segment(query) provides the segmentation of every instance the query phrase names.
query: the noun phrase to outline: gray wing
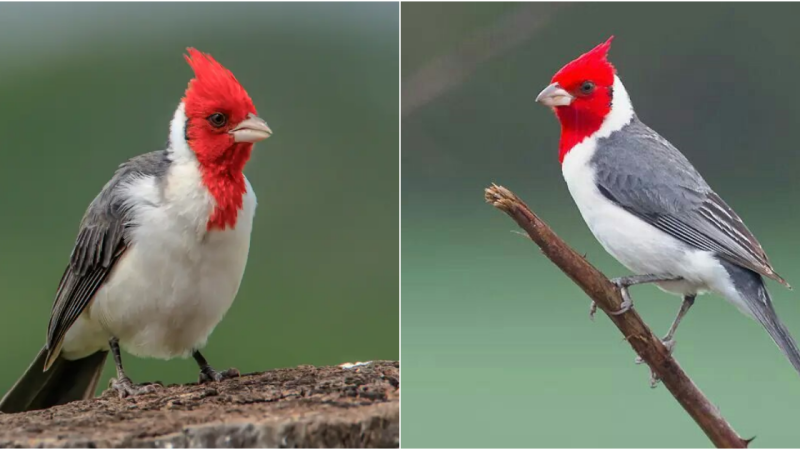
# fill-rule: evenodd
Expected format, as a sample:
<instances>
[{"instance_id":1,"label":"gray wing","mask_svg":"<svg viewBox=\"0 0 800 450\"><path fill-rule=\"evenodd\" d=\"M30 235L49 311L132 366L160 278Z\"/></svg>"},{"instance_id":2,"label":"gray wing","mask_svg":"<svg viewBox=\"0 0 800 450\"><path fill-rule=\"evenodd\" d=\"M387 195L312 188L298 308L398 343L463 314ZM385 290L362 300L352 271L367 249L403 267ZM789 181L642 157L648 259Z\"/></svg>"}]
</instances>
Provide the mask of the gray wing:
<instances>
[{"instance_id":1,"label":"gray wing","mask_svg":"<svg viewBox=\"0 0 800 450\"><path fill-rule=\"evenodd\" d=\"M119 189L120 185L138 176L155 176L160 178L166 171L169 161L167 153L163 151L157 151L136 157L121 165L115 174L89 206L81 222L79 233L68 264L60 282L55 298L48 329L46 348L48 352L46 368L58 355L61 343L67 331L84 310L127 248L128 229L135 225L131 219L124 195Z\"/></svg>"},{"instance_id":2,"label":"gray wing","mask_svg":"<svg viewBox=\"0 0 800 450\"><path fill-rule=\"evenodd\" d=\"M596 172L595 184L603 195L655 227L693 247L715 253L720 257L730 262L754 271L788 286L785 280L775 273L761 245L739 217L710 187L684 156L666 140L635 118L624 129L598 142L597 150L592 159Z\"/></svg>"}]
</instances>

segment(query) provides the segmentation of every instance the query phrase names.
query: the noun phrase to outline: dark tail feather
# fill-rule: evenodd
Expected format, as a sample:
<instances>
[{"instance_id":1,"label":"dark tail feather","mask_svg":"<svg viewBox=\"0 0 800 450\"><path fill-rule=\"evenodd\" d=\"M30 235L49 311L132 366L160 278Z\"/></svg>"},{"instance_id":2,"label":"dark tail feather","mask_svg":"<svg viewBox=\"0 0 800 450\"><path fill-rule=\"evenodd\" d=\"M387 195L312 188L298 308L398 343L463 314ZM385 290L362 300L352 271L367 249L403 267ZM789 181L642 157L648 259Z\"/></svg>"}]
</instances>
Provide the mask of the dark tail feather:
<instances>
[{"instance_id":1,"label":"dark tail feather","mask_svg":"<svg viewBox=\"0 0 800 450\"><path fill-rule=\"evenodd\" d=\"M800 374L800 350L788 330L778 317L774 309L771 298L764 284L763 278L754 271L736 265L723 260L719 260L730 276L743 304L738 305L742 311L748 313L765 327L771 337L794 367Z\"/></svg>"},{"instance_id":2,"label":"dark tail feather","mask_svg":"<svg viewBox=\"0 0 800 450\"><path fill-rule=\"evenodd\" d=\"M757 311L753 311L756 318L766 329L774 341L794 367L799 374L800 372L800 351L795 341L790 334L788 330L778 317L772 305L769 295L765 289L763 289L767 303Z\"/></svg>"},{"instance_id":3,"label":"dark tail feather","mask_svg":"<svg viewBox=\"0 0 800 450\"><path fill-rule=\"evenodd\" d=\"M0 401L0 412L7 413L12 413L43 409L77 400L92 398L104 366L105 360L108 352L100 351L82 359L70 361L59 356L47 372L43 371L47 354L44 347L22 376Z\"/></svg>"}]
</instances>

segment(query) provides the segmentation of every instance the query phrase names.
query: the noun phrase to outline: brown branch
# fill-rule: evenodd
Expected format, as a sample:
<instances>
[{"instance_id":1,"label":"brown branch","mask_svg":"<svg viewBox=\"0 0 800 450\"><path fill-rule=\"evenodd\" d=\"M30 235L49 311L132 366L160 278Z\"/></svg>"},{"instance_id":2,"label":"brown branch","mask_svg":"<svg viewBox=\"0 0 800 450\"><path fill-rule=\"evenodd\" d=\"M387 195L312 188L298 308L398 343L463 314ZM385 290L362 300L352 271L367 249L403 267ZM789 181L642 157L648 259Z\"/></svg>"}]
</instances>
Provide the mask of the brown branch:
<instances>
[{"instance_id":1,"label":"brown branch","mask_svg":"<svg viewBox=\"0 0 800 450\"><path fill-rule=\"evenodd\" d=\"M740 438L713 404L709 401L668 352L660 340L651 331L634 309L617 316L609 315L607 311L618 311L622 303L621 293L609 279L563 241L514 194L504 187L493 185L485 190L486 201L507 214L518 224L541 249L546 256L578 285L603 310L622 333L634 350L659 378L674 397L705 433L717 448L746 448L750 441Z\"/></svg>"}]
</instances>

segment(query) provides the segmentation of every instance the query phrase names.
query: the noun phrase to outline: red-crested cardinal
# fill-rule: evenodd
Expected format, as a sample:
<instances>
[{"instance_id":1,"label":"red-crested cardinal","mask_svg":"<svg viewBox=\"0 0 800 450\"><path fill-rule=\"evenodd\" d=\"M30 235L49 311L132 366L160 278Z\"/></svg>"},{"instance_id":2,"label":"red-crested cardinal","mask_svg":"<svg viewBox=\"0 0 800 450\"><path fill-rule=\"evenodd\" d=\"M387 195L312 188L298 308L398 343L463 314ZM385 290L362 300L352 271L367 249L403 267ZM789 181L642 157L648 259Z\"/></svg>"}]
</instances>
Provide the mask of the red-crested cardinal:
<instances>
[{"instance_id":1,"label":"red-crested cardinal","mask_svg":"<svg viewBox=\"0 0 800 450\"><path fill-rule=\"evenodd\" d=\"M721 295L745 314L762 324L796 370L800 373L800 351L787 329L778 318L762 276L787 284L773 269L762 247L740 218L709 186L684 155L666 140L639 120L634 111L628 94L607 56L611 43L610 39L565 66L554 75L550 83L535 100L553 109L561 125L559 156L567 186L587 225L605 250L636 275L614 279L626 302L619 314L630 308L629 286L642 283L656 283L662 290L683 296L683 303L663 342L672 351L676 329L699 293L712 292Z\"/></svg>"},{"instance_id":2,"label":"red-crested cardinal","mask_svg":"<svg viewBox=\"0 0 800 450\"><path fill-rule=\"evenodd\" d=\"M155 390L155 385L134 385L123 369L119 347L137 356L167 359L192 355L199 365L201 382L238 376L236 369L220 372L212 369L199 351L234 300L246 266L256 199L251 186L242 171L251 155L253 144L272 135L265 121L258 117L250 96L231 73L209 55L190 48L186 59L195 73L170 124L168 149L136 156L123 164L90 204L82 220L75 245L55 297L45 345L28 369L0 402L0 412L14 412L45 408L93 396L109 349L115 361L117 376L111 384L121 397Z\"/></svg>"}]
</instances>

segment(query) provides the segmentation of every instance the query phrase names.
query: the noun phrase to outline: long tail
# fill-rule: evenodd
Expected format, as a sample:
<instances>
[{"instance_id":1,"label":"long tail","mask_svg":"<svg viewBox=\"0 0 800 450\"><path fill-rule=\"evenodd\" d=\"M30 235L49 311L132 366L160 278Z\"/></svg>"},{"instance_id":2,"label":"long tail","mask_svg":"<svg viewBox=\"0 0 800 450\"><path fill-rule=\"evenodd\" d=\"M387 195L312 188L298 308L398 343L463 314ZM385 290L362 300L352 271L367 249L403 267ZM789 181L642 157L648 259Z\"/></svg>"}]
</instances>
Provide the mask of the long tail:
<instances>
[{"instance_id":1,"label":"long tail","mask_svg":"<svg viewBox=\"0 0 800 450\"><path fill-rule=\"evenodd\" d=\"M727 263L723 263L729 274L743 302L751 314L767 331L771 337L800 375L800 351L797 344L786 327L778 317L772 303L771 297L764 284L762 277L753 271Z\"/></svg>"},{"instance_id":2,"label":"long tail","mask_svg":"<svg viewBox=\"0 0 800 450\"><path fill-rule=\"evenodd\" d=\"M766 305L760 311L756 310L754 314L756 318L766 329L774 341L794 367L799 374L800 372L800 351L795 341L784 324L779 319L774 309L769 295L765 288L763 290L766 301Z\"/></svg>"},{"instance_id":3,"label":"long tail","mask_svg":"<svg viewBox=\"0 0 800 450\"><path fill-rule=\"evenodd\" d=\"M43 409L77 400L92 398L104 366L105 360L108 352L100 351L82 359L70 361L59 356L47 372L43 372L47 351L43 348L25 372L0 401L0 412L7 413L12 413Z\"/></svg>"}]
</instances>

